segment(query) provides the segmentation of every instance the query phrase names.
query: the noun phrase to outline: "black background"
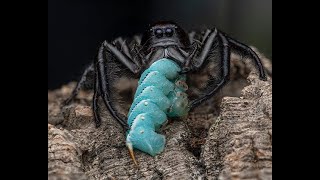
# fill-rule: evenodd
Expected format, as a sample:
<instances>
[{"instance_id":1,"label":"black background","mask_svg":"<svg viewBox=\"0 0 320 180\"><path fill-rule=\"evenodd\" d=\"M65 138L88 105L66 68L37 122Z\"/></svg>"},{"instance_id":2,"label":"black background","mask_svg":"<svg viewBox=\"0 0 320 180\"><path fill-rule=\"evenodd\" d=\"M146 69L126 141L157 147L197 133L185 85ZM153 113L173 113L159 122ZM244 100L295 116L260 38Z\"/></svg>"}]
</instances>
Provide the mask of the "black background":
<instances>
[{"instance_id":1,"label":"black background","mask_svg":"<svg viewBox=\"0 0 320 180\"><path fill-rule=\"evenodd\" d=\"M174 20L187 30L196 29L204 27L216 27L239 40L247 44L258 47L267 57L272 58L272 0L244 0L240 1L222 0L200 0L196 1L186 0L180 0L172 1L168 0L154 1L111 0L113 1L99 0L48 0L48 89L52 89L57 88L63 84L78 78L87 64L93 60L98 46L104 40L110 40L119 36L130 36L136 33L142 33L148 24L158 20Z\"/></svg>"}]
</instances>

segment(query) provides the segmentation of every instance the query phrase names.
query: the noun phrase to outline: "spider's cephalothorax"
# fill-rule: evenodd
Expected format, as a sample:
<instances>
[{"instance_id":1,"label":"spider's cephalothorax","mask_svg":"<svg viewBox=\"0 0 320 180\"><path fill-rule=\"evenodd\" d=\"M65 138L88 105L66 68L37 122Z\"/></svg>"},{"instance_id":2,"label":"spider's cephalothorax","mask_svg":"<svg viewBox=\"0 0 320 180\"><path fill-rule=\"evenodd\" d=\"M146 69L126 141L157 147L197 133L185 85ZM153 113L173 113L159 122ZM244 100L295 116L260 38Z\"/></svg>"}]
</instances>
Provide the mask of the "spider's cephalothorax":
<instances>
[{"instance_id":1,"label":"spider's cephalothorax","mask_svg":"<svg viewBox=\"0 0 320 180\"><path fill-rule=\"evenodd\" d=\"M175 60L179 65L183 65L186 59L189 54L189 49L191 48L188 34L180 27L176 23L172 22L168 22L164 21L165 22L159 22L150 26L148 30L144 32L143 37L142 35L140 46L141 50L137 52L142 58L143 71L147 67L148 67L154 62L162 58L170 58Z\"/></svg>"},{"instance_id":2,"label":"spider's cephalothorax","mask_svg":"<svg viewBox=\"0 0 320 180\"><path fill-rule=\"evenodd\" d=\"M212 63L218 62L219 69L218 78L209 80L201 96L190 100L188 109L192 109L211 97L220 89L224 86L229 79L230 69L230 54L232 49L237 53L251 58L258 69L259 73L260 79L267 80L263 67L259 58L255 52L248 46L228 36L224 33L215 28L206 30L202 32L193 32L187 33L174 22L162 21L154 24L149 27L142 36L134 36L134 38L129 39L118 38L111 42L104 41L99 48L96 58L92 64L86 69L71 96L64 102L67 104L75 97L80 89L90 80L89 76L94 75L94 82L90 82L93 86L94 91L93 104L93 109L96 126L99 127L101 123L98 104L98 98L101 97L104 103L111 114L126 130L130 129L125 116L116 109L111 97L112 93L111 87L112 81L115 77L111 76L115 64L120 65L117 67L122 67L121 71L125 72L135 78L139 78L143 72L151 66L155 62L161 59L166 58L172 60L178 65L180 70L179 74L187 75L204 70L208 66L208 62ZM219 56L212 56L212 52L217 50Z\"/></svg>"},{"instance_id":3,"label":"spider's cephalothorax","mask_svg":"<svg viewBox=\"0 0 320 180\"><path fill-rule=\"evenodd\" d=\"M149 29L144 33L142 38L141 40L141 44L145 46L144 51L146 53L150 53L151 49L154 48L160 47L161 48L165 48L171 46L175 46L183 48L186 48L190 46L190 43L188 35L181 27L176 24L172 22L158 22L158 23L151 25Z\"/></svg>"}]
</instances>

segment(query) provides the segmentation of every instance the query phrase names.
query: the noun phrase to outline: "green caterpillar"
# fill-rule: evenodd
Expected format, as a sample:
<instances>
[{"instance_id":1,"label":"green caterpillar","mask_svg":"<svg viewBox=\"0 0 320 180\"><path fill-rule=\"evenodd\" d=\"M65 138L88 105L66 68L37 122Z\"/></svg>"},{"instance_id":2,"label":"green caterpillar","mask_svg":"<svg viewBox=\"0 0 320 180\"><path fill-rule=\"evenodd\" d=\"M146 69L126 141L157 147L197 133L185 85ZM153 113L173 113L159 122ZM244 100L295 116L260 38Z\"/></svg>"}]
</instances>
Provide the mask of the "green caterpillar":
<instances>
[{"instance_id":1,"label":"green caterpillar","mask_svg":"<svg viewBox=\"0 0 320 180\"><path fill-rule=\"evenodd\" d=\"M185 92L188 88L185 75L180 75L181 68L172 60L164 58L155 62L147 69L143 72L138 82L138 87L135 94L134 99L128 114L128 124L130 128L127 133L126 144L129 149L132 158L137 165L133 153L133 149L138 149L151 155L154 156L162 152L165 146L165 136L157 133L162 125L167 121L167 117L178 117L187 116L189 109L189 101L186 93Z\"/></svg>"}]
</instances>

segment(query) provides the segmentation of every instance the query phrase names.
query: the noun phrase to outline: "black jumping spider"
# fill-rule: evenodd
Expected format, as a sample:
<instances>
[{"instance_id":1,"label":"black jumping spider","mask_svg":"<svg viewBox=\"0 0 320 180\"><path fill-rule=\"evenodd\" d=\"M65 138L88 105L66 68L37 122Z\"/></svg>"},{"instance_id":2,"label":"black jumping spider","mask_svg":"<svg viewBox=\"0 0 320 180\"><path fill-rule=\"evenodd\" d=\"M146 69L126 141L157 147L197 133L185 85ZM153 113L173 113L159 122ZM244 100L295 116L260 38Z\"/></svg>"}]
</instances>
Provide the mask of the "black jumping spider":
<instances>
[{"instance_id":1,"label":"black jumping spider","mask_svg":"<svg viewBox=\"0 0 320 180\"><path fill-rule=\"evenodd\" d=\"M229 79L230 63L230 51L233 50L237 53L252 58L259 71L260 80L266 80L267 78L260 60L256 53L248 46L228 36L224 33L215 28L206 30L202 34L193 32L187 33L175 23L171 22L159 22L154 24L141 36L135 36L131 39L126 39L118 38L111 43L104 41L99 48L97 56L93 63L86 69L76 87L73 91L71 96L64 103L69 104L89 78L88 76L94 74L93 89L94 87L93 108L96 126L100 126L101 122L97 100L101 96L105 104L113 117L126 129L128 129L125 116L118 112L111 99L111 94L110 85L113 78L110 74L114 66L110 66L111 62L122 68L121 71L125 71L133 77L138 78L144 70L150 66L154 62L162 58L168 58L172 59L180 65L183 69L182 73L190 74L194 72L201 71L211 62L216 58L210 55L213 50L218 50L219 56L219 63L220 69L218 81L209 81L205 89L205 93L199 97L191 100L190 105L191 109L197 106L201 103L214 95L218 90L224 86Z\"/></svg>"}]
</instances>

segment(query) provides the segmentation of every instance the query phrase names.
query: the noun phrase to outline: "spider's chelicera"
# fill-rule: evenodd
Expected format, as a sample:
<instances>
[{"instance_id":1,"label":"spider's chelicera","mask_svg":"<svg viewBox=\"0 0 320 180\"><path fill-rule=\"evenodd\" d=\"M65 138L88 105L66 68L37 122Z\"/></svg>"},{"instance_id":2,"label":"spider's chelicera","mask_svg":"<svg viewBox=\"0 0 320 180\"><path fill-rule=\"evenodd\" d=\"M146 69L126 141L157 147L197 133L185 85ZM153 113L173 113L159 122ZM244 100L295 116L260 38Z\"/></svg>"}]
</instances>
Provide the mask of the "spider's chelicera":
<instances>
[{"instance_id":1,"label":"spider's chelicera","mask_svg":"<svg viewBox=\"0 0 320 180\"><path fill-rule=\"evenodd\" d=\"M204 95L192 100L189 104L190 109L194 108L204 101L213 96L218 90L224 86L229 79L230 69L230 54L231 50L248 57L252 59L259 71L260 80L266 80L267 78L260 60L256 53L248 46L228 36L224 33L215 28L211 29L207 29L204 33L200 34L193 32L188 34L179 26L173 22L159 22L150 26L142 36L135 36L133 39L133 45L128 45L126 41L119 37L111 43L106 41L101 44L96 58L92 64L86 69L72 94L65 102L66 105L71 102L89 78L89 74L94 74L94 86L93 109L96 126L99 127L101 123L101 119L97 101L100 96L113 117L127 130L129 129L126 118L117 111L111 100L110 82L111 78L108 72L108 64L111 59L115 59L115 61L123 66L132 73L132 76L138 77L152 64L156 61L163 58L169 58L176 62L181 68L181 74L188 74L197 71L201 71L213 57L209 55L211 51L217 48L219 49L220 56L221 71L219 81L209 82Z\"/></svg>"}]
</instances>

